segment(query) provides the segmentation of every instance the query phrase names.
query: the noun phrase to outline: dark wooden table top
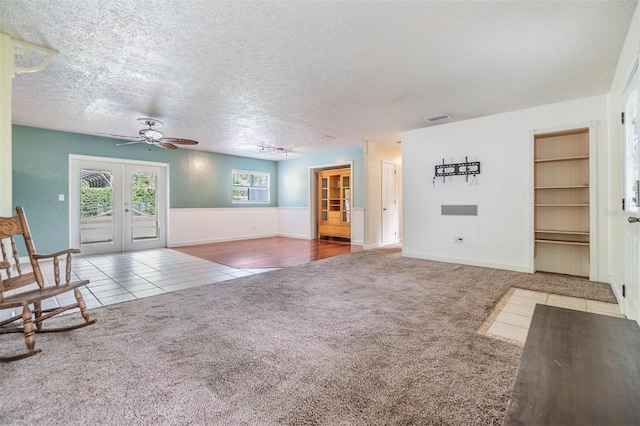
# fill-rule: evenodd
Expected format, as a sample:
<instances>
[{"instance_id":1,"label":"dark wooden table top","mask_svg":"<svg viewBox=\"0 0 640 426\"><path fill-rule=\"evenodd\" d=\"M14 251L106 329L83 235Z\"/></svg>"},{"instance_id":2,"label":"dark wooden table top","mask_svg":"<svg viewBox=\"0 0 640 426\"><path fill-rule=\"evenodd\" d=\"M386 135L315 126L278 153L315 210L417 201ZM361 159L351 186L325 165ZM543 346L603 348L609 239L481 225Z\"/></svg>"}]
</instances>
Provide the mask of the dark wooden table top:
<instances>
[{"instance_id":1,"label":"dark wooden table top","mask_svg":"<svg viewBox=\"0 0 640 426\"><path fill-rule=\"evenodd\" d=\"M640 425L640 328L636 321L537 304L535 309L512 394L508 404L504 425Z\"/></svg>"}]
</instances>

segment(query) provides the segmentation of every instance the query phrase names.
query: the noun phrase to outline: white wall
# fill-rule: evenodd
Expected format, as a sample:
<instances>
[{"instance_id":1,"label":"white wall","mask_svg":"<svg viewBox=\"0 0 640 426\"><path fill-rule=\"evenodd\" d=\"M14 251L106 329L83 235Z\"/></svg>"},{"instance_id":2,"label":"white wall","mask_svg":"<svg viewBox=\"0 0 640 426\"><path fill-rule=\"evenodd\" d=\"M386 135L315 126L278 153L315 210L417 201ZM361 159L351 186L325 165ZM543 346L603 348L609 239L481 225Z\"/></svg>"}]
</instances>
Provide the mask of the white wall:
<instances>
[{"instance_id":1,"label":"white wall","mask_svg":"<svg viewBox=\"0 0 640 426\"><path fill-rule=\"evenodd\" d=\"M597 200L607 200L607 99L606 94L587 98L404 132L402 136L403 193L404 211L403 254L407 256L529 272L533 270L533 133L589 126L594 126L596 141L591 141L597 152L591 152L592 165L598 169L590 176ZM608 259L605 253L608 240L608 223L604 217L606 210L597 205L591 208L594 218L593 240L597 241L595 249L599 255L592 267L592 279L608 278ZM481 161L481 172L475 184L466 183L464 176L450 177L444 185L440 178L433 186L434 168L436 164L464 162L466 155L470 161ZM474 204L478 206L478 216L440 216L440 206L444 204ZM461 244L454 244L455 237L463 237L465 242Z\"/></svg>"}]
</instances>

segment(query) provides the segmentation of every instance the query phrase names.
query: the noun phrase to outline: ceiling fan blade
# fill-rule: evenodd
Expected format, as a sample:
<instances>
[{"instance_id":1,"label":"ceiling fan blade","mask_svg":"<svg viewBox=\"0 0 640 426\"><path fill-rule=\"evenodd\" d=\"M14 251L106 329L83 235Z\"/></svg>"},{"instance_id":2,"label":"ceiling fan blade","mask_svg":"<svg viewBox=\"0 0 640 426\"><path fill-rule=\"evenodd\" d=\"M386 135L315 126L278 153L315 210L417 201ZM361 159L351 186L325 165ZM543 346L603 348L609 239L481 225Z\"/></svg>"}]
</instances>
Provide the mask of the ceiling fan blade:
<instances>
[{"instance_id":1,"label":"ceiling fan blade","mask_svg":"<svg viewBox=\"0 0 640 426\"><path fill-rule=\"evenodd\" d=\"M154 142L154 144L162 148L167 149L177 149L177 145L176 147L174 144L160 140L162 141L158 141Z\"/></svg>"},{"instance_id":2,"label":"ceiling fan blade","mask_svg":"<svg viewBox=\"0 0 640 426\"><path fill-rule=\"evenodd\" d=\"M187 145L197 145L198 143L197 141L188 139L176 138L163 138L159 141L164 142L166 142L174 144Z\"/></svg>"},{"instance_id":3,"label":"ceiling fan blade","mask_svg":"<svg viewBox=\"0 0 640 426\"><path fill-rule=\"evenodd\" d=\"M121 146L133 144L144 143L146 143L142 140L136 140L138 141L132 141L123 143L119 143L115 145L117 146Z\"/></svg>"},{"instance_id":4,"label":"ceiling fan blade","mask_svg":"<svg viewBox=\"0 0 640 426\"><path fill-rule=\"evenodd\" d=\"M142 139L138 136L130 136L118 135L106 133L100 133L96 132L95 135L105 137L135 141L141 141Z\"/></svg>"}]
</instances>

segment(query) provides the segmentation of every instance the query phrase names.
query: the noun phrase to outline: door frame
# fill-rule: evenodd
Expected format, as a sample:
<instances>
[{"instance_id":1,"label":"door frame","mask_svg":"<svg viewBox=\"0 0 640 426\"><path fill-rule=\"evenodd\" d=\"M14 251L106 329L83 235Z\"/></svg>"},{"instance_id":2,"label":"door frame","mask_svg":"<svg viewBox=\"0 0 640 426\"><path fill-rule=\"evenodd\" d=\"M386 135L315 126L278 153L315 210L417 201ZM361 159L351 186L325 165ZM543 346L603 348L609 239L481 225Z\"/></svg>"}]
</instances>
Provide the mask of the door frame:
<instances>
[{"instance_id":1,"label":"door frame","mask_svg":"<svg viewBox=\"0 0 640 426\"><path fill-rule=\"evenodd\" d=\"M546 128L541 128L530 130L529 139L529 153L531 160L531 165L529 171L530 188L528 192L529 200L528 221L531 230L529 243L530 253L530 272L535 272L535 257L536 253L534 233L535 225L535 207L534 170L533 163L536 135L540 134L562 132L583 128L588 128L589 148L589 261L589 281L608 282L608 277L603 277L598 266L599 238L598 233L600 226L598 214L598 193L597 188L598 164L598 143L600 127L600 121L590 121L588 122L577 122L572 124Z\"/></svg>"},{"instance_id":2,"label":"door frame","mask_svg":"<svg viewBox=\"0 0 640 426\"><path fill-rule=\"evenodd\" d=\"M317 172L327 170L349 168L351 172L351 207L352 215L351 228L353 234L353 226L354 206L353 202L355 191L358 190L354 187L353 168L353 161L347 161L349 162L326 165L309 166L308 171L309 175L309 216L310 220L309 225L309 239L312 240L317 239L318 229L318 195ZM351 243L353 244L353 235L352 233Z\"/></svg>"},{"instance_id":3,"label":"door frame","mask_svg":"<svg viewBox=\"0 0 640 426\"><path fill-rule=\"evenodd\" d=\"M69 177L68 175L69 187L69 211L68 215L69 223L69 236L70 246L80 248L79 234L73 229L78 227L77 220L74 220L72 213L79 210L79 200L72 196L72 189L74 170L74 162L79 161L91 161L109 163L113 163L119 165L124 169L124 165L141 166L148 166L160 168L164 170L165 180L164 190L165 204L164 212L162 212L164 225L159 231L164 233L166 237L163 247L168 247L170 240L170 165L166 163L121 158L90 156L73 154L69 154L68 161ZM121 252L125 251L125 245L123 241Z\"/></svg>"}]
</instances>

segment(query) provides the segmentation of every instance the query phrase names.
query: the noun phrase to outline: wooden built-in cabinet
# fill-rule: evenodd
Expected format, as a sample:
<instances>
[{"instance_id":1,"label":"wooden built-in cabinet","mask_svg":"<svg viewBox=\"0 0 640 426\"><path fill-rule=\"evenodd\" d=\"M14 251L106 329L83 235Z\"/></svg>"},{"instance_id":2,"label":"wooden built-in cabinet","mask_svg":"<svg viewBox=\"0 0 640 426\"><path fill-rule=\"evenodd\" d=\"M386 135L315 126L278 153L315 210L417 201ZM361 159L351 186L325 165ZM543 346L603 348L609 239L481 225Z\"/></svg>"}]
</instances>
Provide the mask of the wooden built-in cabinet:
<instances>
[{"instance_id":1,"label":"wooden built-in cabinet","mask_svg":"<svg viewBox=\"0 0 640 426\"><path fill-rule=\"evenodd\" d=\"M349 168L327 170L318 172L318 238L328 237L351 238L351 172Z\"/></svg>"},{"instance_id":2,"label":"wooden built-in cabinet","mask_svg":"<svg viewBox=\"0 0 640 426\"><path fill-rule=\"evenodd\" d=\"M535 270L589 277L590 242L589 235L590 230L589 189L589 134L588 127L569 131L535 135L534 144L535 240Z\"/></svg>"}]
</instances>

